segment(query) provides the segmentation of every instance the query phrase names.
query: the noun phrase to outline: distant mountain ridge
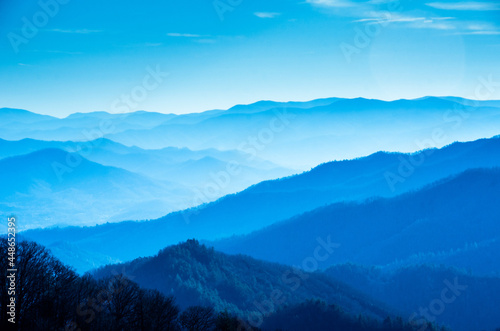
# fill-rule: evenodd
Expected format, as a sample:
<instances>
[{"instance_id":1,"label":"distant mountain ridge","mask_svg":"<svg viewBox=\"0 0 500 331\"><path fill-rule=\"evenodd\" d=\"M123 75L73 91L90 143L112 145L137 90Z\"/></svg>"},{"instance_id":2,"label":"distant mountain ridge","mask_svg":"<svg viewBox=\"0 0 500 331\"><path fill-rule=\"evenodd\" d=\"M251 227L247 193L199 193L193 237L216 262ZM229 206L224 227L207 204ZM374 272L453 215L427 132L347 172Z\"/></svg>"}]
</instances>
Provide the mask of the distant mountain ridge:
<instances>
[{"instance_id":1,"label":"distant mountain ridge","mask_svg":"<svg viewBox=\"0 0 500 331\"><path fill-rule=\"evenodd\" d=\"M220 151L216 149L199 150L195 151L185 148L170 147L158 150L145 150L135 146L129 147L104 138L85 142L64 141L66 142L26 139L15 141L0 140L0 159L15 156L32 153L44 149L59 149L71 153L75 153L88 160L102 165L123 169L147 177L149 183L156 180L161 182L166 181L191 189L177 199L181 204L171 210L177 210L212 201L227 194L237 192L263 180L279 178L297 172L291 169L282 168L268 161L257 158L250 160L247 155L237 150ZM203 195L201 199L196 198L196 192L204 192L207 186L214 182L214 177L221 173L225 174L229 165L238 165L238 176L232 176L228 182L219 186L217 191Z\"/></svg>"},{"instance_id":2,"label":"distant mountain ridge","mask_svg":"<svg viewBox=\"0 0 500 331\"><path fill-rule=\"evenodd\" d=\"M401 158L407 159L409 155L380 153L362 159L329 163L317 167L309 172L279 180L263 182L237 194L224 197L215 202L197 208L169 214L155 221L143 222L126 222L89 228L50 229L26 232L26 236L47 246L64 238L78 245L102 240L104 233L107 239L104 244L88 246L84 247L122 261L152 254L163 247L194 237L205 240L212 240L235 235L244 235L275 223L335 202L354 200L360 201L375 196L390 197L419 188L451 175L456 175L468 169L480 167L486 168L500 166L500 139L492 138L468 143L457 143L442 149L423 151L413 156L425 156L425 162L415 168L412 174L396 184L393 192L385 176L388 171L399 175L398 169L401 165ZM148 237L148 244L130 250L124 249L124 244L140 233ZM220 243L215 246L227 251L232 251ZM263 258L272 258L272 254L254 255ZM290 259L281 261L289 264ZM281 252L277 248L274 253Z\"/></svg>"},{"instance_id":3,"label":"distant mountain ridge","mask_svg":"<svg viewBox=\"0 0 500 331\"><path fill-rule=\"evenodd\" d=\"M374 153L390 146L393 151L412 152L423 148L415 142L432 138L436 129L441 130L440 139L434 140L431 147L441 147L459 140L473 140L498 134L500 123L500 110L496 101L477 101L448 97L428 97L419 99L387 101L359 98L352 99L328 98L302 102L284 102L262 101L248 105L238 105L226 110L214 110L201 113L180 115L140 112L121 114L112 114L101 112L73 114L63 119L52 118L24 123L11 114L9 126L0 121L0 139L19 140L25 138L65 141L84 141L107 138L128 146L138 146L144 149L160 149L166 147L186 147L192 150L215 148L221 150L240 150L284 167L307 169L320 163L341 159L350 159Z\"/></svg>"},{"instance_id":4,"label":"distant mountain ridge","mask_svg":"<svg viewBox=\"0 0 500 331\"><path fill-rule=\"evenodd\" d=\"M337 329L417 330L415 323L435 322L458 331L483 331L500 327L497 311L500 302L500 100L478 101L446 96L393 100L327 98L301 102L260 101L252 104L182 115L138 111L124 114L102 112L76 113L60 119L23 110L1 108L0 116L0 218L16 215L17 240L30 239L48 248L53 255L83 275L83 284L95 276L102 289L109 277L121 272L143 287L175 296L182 309L199 304L244 317L248 322L253 317L263 321L262 329ZM428 325L427 331L446 330L435 325ZM90 305L92 294L80 296ZM49 301L41 310L51 311ZM143 306L133 306L143 314Z\"/></svg>"},{"instance_id":5,"label":"distant mountain ridge","mask_svg":"<svg viewBox=\"0 0 500 331\"><path fill-rule=\"evenodd\" d=\"M434 321L442 325L450 326L452 330L460 331L481 330L496 330L500 322L496 309L500 304L500 277L479 277L450 268L425 265L416 265L402 268L387 272L384 268L364 267L348 264L335 266L327 269L324 273L344 282L369 296L383 301L389 305L400 309L405 312L414 323L427 319ZM433 304L437 306L443 298L443 293L449 295L443 299L449 303L442 312L433 308Z\"/></svg>"},{"instance_id":6,"label":"distant mountain ridge","mask_svg":"<svg viewBox=\"0 0 500 331\"><path fill-rule=\"evenodd\" d=\"M316 237L321 236L328 236L332 242L338 243L339 247L328 261L318 263L322 267L344 263L353 263L367 266L376 265L382 266L407 260L412 261L411 257L419 255L432 257L441 253L462 249L474 243L500 240L500 210L494 206L500 205L500 167L492 169L475 169L444 179L417 191L407 193L393 198L372 199L362 203L338 203L296 216L286 221L277 223L248 235L233 238L214 243L214 247L221 251L233 254L245 254L260 259L292 265L300 264L316 246ZM494 262L494 256L472 252L469 259L461 260L459 266L477 273L476 266L482 265L478 272L489 274L500 274L500 266ZM433 259L417 259L416 263L427 263ZM440 259L441 263L453 259Z\"/></svg>"},{"instance_id":7,"label":"distant mountain ridge","mask_svg":"<svg viewBox=\"0 0 500 331\"><path fill-rule=\"evenodd\" d=\"M53 148L40 150L28 154L0 159L0 180L2 184L0 191L2 215L13 213L20 218L19 229L69 224L95 224L110 219L114 216L120 218L135 218L139 215L159 215L180 204L179 197L190 196L191 192L181 185L163 181L154 181L147 177L132 173L122 169L104 166L87 160L80 155ZM161 210L154 209L148 203L157 200L162 200ZM150 209L140 210L145 207Z\"/></svg>"}]
</instances>

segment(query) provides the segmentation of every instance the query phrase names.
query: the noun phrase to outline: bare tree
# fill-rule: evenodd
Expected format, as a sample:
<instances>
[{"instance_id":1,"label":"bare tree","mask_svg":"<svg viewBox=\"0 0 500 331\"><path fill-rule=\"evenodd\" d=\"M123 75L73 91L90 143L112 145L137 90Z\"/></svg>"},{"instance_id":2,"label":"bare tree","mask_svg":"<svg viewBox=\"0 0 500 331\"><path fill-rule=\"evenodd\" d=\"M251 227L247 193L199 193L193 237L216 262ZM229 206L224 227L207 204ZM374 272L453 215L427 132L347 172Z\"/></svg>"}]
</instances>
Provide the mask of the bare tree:
<instances>
[{"instance_id":1,"label":"bare tree","mask_svg":"<svg viewBox=\"0 0 500 331\"><path fill-rule=\"evenodd\" d=\"M62 264L59 260L55 259L46 248L33 242L22 241L17 243L17 253L15 266L17 270L16 277L16 293L17 327L21 329L41 329L53 327L63 327L70 318L74 301L74 286L78 278L75 272ZM1 264L2 271L8 269L2 257ZM0 246L5 247L6 239L2 237ZM2 307L5 299L5 294L2 290Z\"/></svg>"},{"instance_id":2,"label":"bare tree","mask_svg":"<svg viewBox=\"0 0 500 331\"><path fill-rule=\"evenodd\" d=\"M109 285L107 286L108 294L108 308L110 313L113 318L113 324L115 329L122 330L134 320L134 306L139 296L139 288L137 284L128 280L127 278L122 275L118 275L108 279L102 280Z\"/></svg>"},{"instance_id":3,"label":"bare tree","mask_svg":"<svg viewBox=\"0 0 500 331\"><path fill-rule=\"evenodd\" d=\"M215 320L216 316L213 308L209 307L193 306L188 308L181 314L180 319L181 325L186 329L190 331L207 331L215 329Z\"/></svg>"},{"instance_id":4,"label":"bare tree","mask_svg":"<svg viewBox=\"0 0 500 331\"><path fill-rule=\"evenodd\" d=\"M156 330L175 331L180 329L178 322L178 318L180 310L173 297L166 297L157 290L141 290L134 309L135 313L135 324L137 330Z\"/></svg>"}]
</instances>

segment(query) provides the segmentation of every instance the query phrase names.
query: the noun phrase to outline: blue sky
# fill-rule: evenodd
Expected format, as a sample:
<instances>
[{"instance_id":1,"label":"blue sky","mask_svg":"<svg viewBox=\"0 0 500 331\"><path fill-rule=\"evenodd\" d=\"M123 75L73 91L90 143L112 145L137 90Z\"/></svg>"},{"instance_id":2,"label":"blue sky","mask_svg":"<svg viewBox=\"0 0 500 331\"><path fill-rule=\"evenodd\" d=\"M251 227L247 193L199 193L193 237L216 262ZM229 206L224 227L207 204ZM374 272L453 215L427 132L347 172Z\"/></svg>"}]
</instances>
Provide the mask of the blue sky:
<instances>
[{"instance_id":1,"label":"blue sky","mask_svg":"<svg viewBox=\"0 0 500 331\"><path fill-rule=\"evenodd\" d=\"M384 99L415 98L427 95L452 95L473 98L500 99L500 87L490 88L489 93L475 93L482 79L500 83L500 4L496 1L405 1L377 0L365 1L343 0L237 0L131 1L59 0L25 1L3 0L0 5L0 107L13 107L61 117L76 112L134 110L140 109L169 113L184 113L227 108L235 104L265 100L306 100L323 97L362 97ZM149 72L159 69L164 74L158 85L148 77ZM136 97L124 107L126 95ZM147 80L149 90L140 89Z\"/></svg>"}]
</instances>

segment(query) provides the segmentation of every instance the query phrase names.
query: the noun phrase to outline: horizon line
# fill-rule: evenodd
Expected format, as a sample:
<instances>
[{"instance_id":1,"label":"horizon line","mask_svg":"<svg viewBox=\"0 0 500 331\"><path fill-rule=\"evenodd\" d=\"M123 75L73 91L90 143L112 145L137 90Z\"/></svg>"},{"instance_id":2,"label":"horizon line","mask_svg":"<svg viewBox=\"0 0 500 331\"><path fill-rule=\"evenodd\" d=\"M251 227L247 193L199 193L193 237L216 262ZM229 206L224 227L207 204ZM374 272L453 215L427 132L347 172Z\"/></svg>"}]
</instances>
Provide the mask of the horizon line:
<instances>
[{"instance_id":1,"label":"horizon line","mask_svg":"<svg viewBox=\"0 0 500 331\"><path fill-rule=\"evenodd\" d=\"M52 115L45 113L38 113L27 109L12 107L1 107L0 109L7 109L27 111L34 114L52 117L58 119L65 119L76 114L84 114L105 113L111 115L131 114L144 112L147 113L154 113L158 114L179 116L188 115L201 114L214 111L226 111L239 106L248 106L263 102L286 103L305 103L320 100L334 99L345 100L355 100L360 99L386 102L407 101L415 101L430 98L444 99L447 98L453 98L477 102L500 101L499 99L475 99L457 96L440 96L426 95L421 97L413 98L380 99L374 98L369 98L360 96L350 98L333 96L316 98L307 100L293 100L283 101L264 99L259 100L249 103L236 104L226 109L208 109L197 112L183 113L179 113L152 111L142 109L128 112L120 112L114 113L104 110L100 110L84 112L75 112L63 117Z\"/></svg>"}]
</instances>

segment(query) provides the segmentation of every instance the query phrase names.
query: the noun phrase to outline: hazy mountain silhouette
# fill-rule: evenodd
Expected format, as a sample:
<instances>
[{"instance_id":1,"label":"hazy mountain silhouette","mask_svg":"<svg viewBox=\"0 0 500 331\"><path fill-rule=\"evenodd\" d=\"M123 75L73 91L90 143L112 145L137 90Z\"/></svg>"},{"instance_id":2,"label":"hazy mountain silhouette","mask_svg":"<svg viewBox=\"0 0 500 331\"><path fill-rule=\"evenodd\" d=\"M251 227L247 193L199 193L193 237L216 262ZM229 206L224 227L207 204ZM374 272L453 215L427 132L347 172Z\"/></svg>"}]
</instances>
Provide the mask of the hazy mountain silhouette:
<instances>
[{"instance_id":1,"label":"hazy mountain silhouette","mask_svg":"<svg viewBox=\"0 0 500 331\"><path fill-rule=\"evenodd\" d=\"M335 320L366 327L370 317L384 324L378 329L414 329L399 319L383 319L388 315L423 321L424 314L431 312L430 319L459 331L492 329L500 325L495 309L500 303L500 208L500 136L484 139L499 134L500 101L475 101L454 97L424 97L420 99L387 101L359 98L353 99L331 98L300 102L259 101L253 104L186 115L139 112L118 114L104 112L76 113L60 119L17 109L0 108L0 217L16 214L18 222L19 238L28 238L48 247L53 254L80 273L106 265L92 273L101 280L123 271L141 286L175 296L182 307L203 305L247 317L263 315L265 327L291 329L320 328ZM314 165L310 171L274 180L295 172L289 169L308 169ZM216 247L209 249L191 237ZM443 296L445 290L454 295L453 300ZM389 148L403 152L383 152ZM434 312L443 303L442 312ZM270 303L273 297L281 303Z\"/></svg>"},{"instance_id":2,"label":"hazy mountain silhouette","mask_svg":"<svg viewBox=\"0 0 500 331\"><path fill-rule=\"evenodd\" d=\"M320 106L330 105L335 102L342 99L338 98L326 98L322 99L318 99L310 101L302 102L285 102L265 101L261 101L247 105L237 105L232 107L228 109L225 113L241 113L246 114L255 113L271 109L278 108L290 108L307 109Z\"/></svg>"},{"instance_id":3,"label":"hazy mountain silhouette","mask_svg":"<svg viewBox=\"0 0 500 331\"><path fill-rule=\"evenodd\" d=\"M325 273L332 276L336 280L340 280L365 293L405 312L408 317L415 313L413 321L427 319L440 324L450 326L452 330L460 331L481 330L494 330L499 324L500 320L496 310L500 303L500 277L477 277L450 268L423 266L422 265L403 268L388 272L384 268L364 267L348 264L329 268ZM443 303L445 308L440 308ZM443 291L445 296L443 301Z\"/></svg>"},{"instance_id":4,"label":"hazy mountain silhouette","mask_svg":"<svg viewBox=\"0 0 500 331\"><path fill-rule=\"evenodd\" d=\"M193 236L206 240L228 237L236 234L243 235L313 209L336 202L348 200L362 200L374 196L390 196L416 189L447 176L459 173L469 168L500 166L499 153L500 138L493 138L467 143L457 143L440 150L424 151L420 153L421 157L425 156L424 162L414 169L413 173L403 181L395 184L393 192L385 177L387 172L399 174L398 169L402 163L401 158L407 159L410 155L378 153L368 157L356 160L327 163L303 174L273 181L263 182L237 194L224 197L213 203L196 208L170 214L157 220L139 223L129 222L86 228L53 229L26 233L32 239L50 247L52 243L64 238L78 245L85 243L96 243L81 248L124 261L140 256L149 255L162 248ZM242 251L263 258L277 259L285 263L296 263L304 251L299 248L304 242L297 246L298 251L291 250L288 256L281 256L283 248L268 251L267 245L259 249L260 239L247 244L248 238L218 243L216 246L227 251ZM272 243L277 243L296 233L300 242L301 232L292 225L277 236L271 230L266 238ZM148 237L148 243L139 247L127 249L125 244L139 234L143 234ZM464 183L464 195L472 189L475 182ZM404 259L409 258L416 252L426 253L417 249L397 258ZM455 249L464 248L466 241L451 246ZM322 228L310 226L307 230L318 229ZM382 263L392 263L395 259L390 259ZM352 205L353 211L360 207ZM400 200L395 199L385 204ZM418 159L419 153L413 156ZM444 250L451 248L445 245ZM489 175L484 175L486 181ZM475 197L469 201L475 202ZM366 215L368 219L374 218Z\"/></svg>"},{"instance_id":5,"label":"hazy mountain silhouette","mask_svg":"<svg viewBox=\"0 0 500 331\"><path fill-rule=\"evenodd\" d=\"M45 118L24 123L16 120L16 116L10 115L11 121L18 124L1 125L0 138L11 140L30 138L44 140L75 141L86 141L105 137L129 146L137 146L147 149L159 149L167 147L186 147L193 150L215 148L221 150L240 150L246 153L288 168L307 169L320 163L338 159L354 158L384 150L390 145L392 150L412 152L427 147L441 147L454 141L472 140L497 134L500 121L497 104L485 101L472 102L466 99L427 97L413 100L398 100L390 102L360 98L352 99L329 98L302 102L281 102L263 101L248 105L239 105L227 110L214 110L196 114L177 115L141 112L114 114L99 112L71 115L63 119Z\"/></svg>"},{"instance_id":6,"label":"hazy mountain silhouette","mask_svg":"<svg viewBox=\"0 0 500 331\"><path fill-rule=\"evenodd\" d=\"M454 248L437 252L432 252L413 254L407 258L395 261L385 266L385 270L395 270L409 266L424 264L443 265L452 266L461 270L481 276L486 277L496 277L500 276L498 269L494 267L497 263L498 257L498 252L500 252L500 239L497 238L480 241L476 241L471 243L467 243L459 248Z\"/></svg>"},{"instance_id":7,"label":"hazy mountain silhouette","mask_svg":"<svg viewBox=\"0 0 500 331\"><path fill-rule=\"evenodd\" d=\"M25 124L30 124L38 122L46 122L52 120L56 120L56 118L51 116L38 114L21 109L5 108L0 108L0 127L6 127Z\"/></svg>"},{"instance_id":8,"label":"hazy mountain silhouette","mask_svg":"<svg viewBox=\"0 0 500 331\"><path fill-rule=\"evenodd\" d=\"M238 237L215 243L216 248L224 252L247 254L256 258L288 264L300 264L316 249L318 237L329 238L340 245L327 261L319 262L320 268L347 262L365 265L384 265L407 259L416 255L422 256L440 254L462 249L471 244L499 240L499 226L500 210L496 207L500 202L500 168L471 170L435 183L420 190L389 199L374 199L361 203L339 203L317 209L242 237ZM500 273L500 267L487 255L472 255L480 261L462 260L461 266L471 270L479 263L483 265L482 272ZM421 258L420 263L430 262ZM498 253L493 257L498 259Z\"/></svg>"},{"instance_id":9,"label":"hazy mountain silhouette","mask_svg":"<svg viewBox=\"0 0 500 331\"><path fill-rule=\"evenodd\" d=\"M114 167L107 167L87 160L79 155L58 149L44 149L29 154L7 158L0 160L0 179L3 183L0 191L2 214L13 213L18 215L22 220L19 225L21 229L37 227L45 227L57 224L94 224L110 220L114 217L135 219L146 214L152 217L180 205L182 197L190 196L191 192L179 184L157 181ZM150 204L159 199L162 203Z\"/></svg>"},{"instance_id":10,"label":"hazy mountain silhouette","mask_svg":"<svg viewBox=\"0 0 500 331\"><path fill-rule=\"evenodd\" d=\"M250 153L255 152L260 157L285 166L306 168L327 161L346 158L353 158L383 150L390 146L392 150L407 151L415 151L427 147L441 147L457 140L472 140L497 134L499 121L498 108L484 106L480 103L472 107L450 100L432 97L414 100L401 100L389 102L359 98L355 99L332 99L330 104L325 103L306 108L299 108L282 104L276 107L273 102L262 102L270 107L249 105L247 110L227 111L211 116L195 124L179 124L169 121L150 130L130 130L108 135L110 139L129 145L159 148L167 145L195 149L214 147L221 149L234 149L240 147ZM249 142L249 137L258 138L263 132L267 132L263 139L257 140L258 148L253 147ZM284 122L285 126L269 135L269 130L272 126ZM438 139L431 140L431 146L425 146L424 142L435 136L438 131Z\"/></svg>"},{"instance_id":11,"label":"hazy mountain silhouette","mask_svg":"<svg viewBox=\"0 0 500 331\"><path fill-rule=\"evenodd\" d=\"M214 181L213 177L220 172L227 172L228 164L238 164L238 176L231 176L230 181L224 187L219 186L217 192L205 197L205 202L212 201L226 194L241 191L249 186L264 180L273 179L292 174L293 170L280 167L267 161L256 158L250 161L245 153L235 150L221 151L213 149L194 151L184 148L171 147L158 150L145 150L134 146L128 147L110 140L102 138L86 142L78 142L68 141L64 142L27 139L16 141L9 141L0 139L0 158L25 154L43 149L52 148L62 149L68 152L77 153L89 160L107 166L117 167L158 180L174 182L193 188L193 192L184 198L188 200L183 206L192 206L199 203L193 198L196 194L194 189L203 190Z\"/></svg>"},{"instance_id":12,"label":"hazy mountain silhouette","mask_svg":"<svg viewBox=\"0 0 500 331\"><path fill-rule=\"evenodd\" d=\"M141 111L129 113L117 114L112 114L105 112L77 113L70 115L65 118L58 118L50 116L37 114L24 110L0 108L0 128L2 128L0 135L1 138L9 140L18 140L26 138L45 140L74 141L90 140L101 138L104 134L115 133L132 129L148 129L156 126L176 116L177 115Z\"/></svg>"}]
</instances>

